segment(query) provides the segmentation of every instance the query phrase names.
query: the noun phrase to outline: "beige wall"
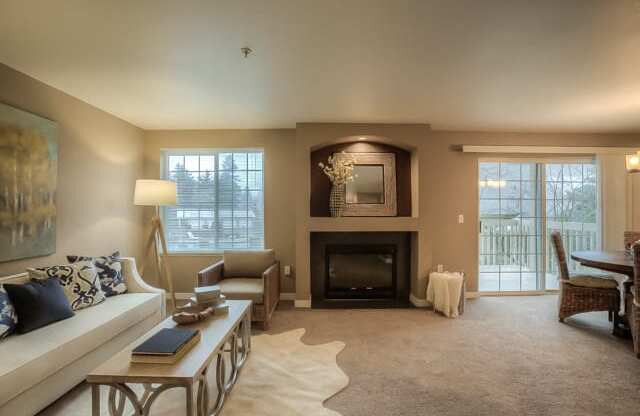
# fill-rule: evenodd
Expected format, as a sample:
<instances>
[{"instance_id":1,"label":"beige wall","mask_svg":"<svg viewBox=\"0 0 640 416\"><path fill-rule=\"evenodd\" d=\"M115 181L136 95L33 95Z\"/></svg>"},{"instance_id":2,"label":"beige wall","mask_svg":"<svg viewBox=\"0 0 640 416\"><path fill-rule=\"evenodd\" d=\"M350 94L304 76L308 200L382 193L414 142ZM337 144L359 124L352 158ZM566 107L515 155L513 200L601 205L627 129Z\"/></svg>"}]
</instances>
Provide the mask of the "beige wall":
<instances>
[{"instance_id":1,"label":"beige wall","mask_svg":"<svg viewBox=\"0 0 640 416\"><path fill-rule=\"evenodd\" d=\"M295 253L294 237L295 231L294 212L295 176L292 168L294 159L295 141L295 129L283 129L281 130L218 130L178 131L145 131L144 164L145 178L158 178L160 174L160 163L161 149L168 148L230 148L259 147L264 149L265 223L265 247L274 249L282 265L294 265ZM198 271L218 260L220 255L177 255L170 256L170 265L174 278L176 292L192 292ZM285 277L281 269L281 292L295 292L294 277ZM149 210L145 219L149 220L153 212Z\"/></svg>"},{"instance_id":2,"label":"beige wall","mask_svg":"<svg viewBox=\"0 0 640 416\"><path fill-rule=\"evenodd\" d=\"M413 149L418 168L415 177L417 181L413 184L419 196L414 202L414 218L400 224L417 233L417 255L413 267L417 270L412 284L414 297L423 297L426 274L438 263L451 270L463 270L468 274L470 291L477 290L477 263L478 203L477 190L478 154L461 153L459 146L463 144L490 145L623 146L640 146L640 135L576 134L520 134L432 131L425 125L386 125L364 124L302 123L294 130L145 131L145 177L157 178L160 171L160 151L164 148L206 148L261 147L265 148L265 231L266 245L275 249L282 264L293 264L295 279L282 277L283 292L295 292L298 300L307 300L309 295L308 257L304 255L308 248L308 230L320 222L309 219L308 172L309 151L312 147L330 143L346 136L370 135ZM173 255L170 260L178 292L191 292L197 271L219 259L217 255ZM465 224L457 224L458 213L465 215ZM151 214L148 210L147 222Z\"/></svg>"},{"instance_id":3,"label":"beige wall","mask_svg":"<svg viewBox=\"0 0 640 416\"><path fill-rule=\"evenodd\" d=\"M10 68L0 64L0 101L11 106L57 121L59 153L57 204L57 252L51 256L0 263L0 275L23 272L26 267L66 262L65 255L73 253L92 255L103 255L118 249L125 255L137 256L141 246L141 235L142 211L132 205L133 186L142 169L142 131L130 124Z\"/></svg>"},{"instance_id":4,"label":"beige wall","mask_svg":"<svg viewBox=\"0 0 640 416\"><path fill-rule=\"evenodd\" d=\"M314 123L302 123L297 125L297 164L298 180L296 232L297 263L296 299L305 301L309 299L308 250L308 228L315 223L309 216L308 153L313 146L320 146L350 136L377 136L393 143L413 148L418 162L417 207L417 225L415 230L418 234L417 258L414 264L418 275L412 277L412 295L423 299L427 273L438 264L443 264L447 270L464 270L468 277L468 290L477 291L478 251L477 239L478 231L478 154L462 153L459 148L463 144L486 145L591 146L640 146L640 135L578 134L521 134L432 131L425 125L393 125ZM458 214L464 215L465 223L458 224ZM380 218L371 222L372 227Z\"/></svg>"},{"instance_id":5,"label":"beige wall","mask_svg":"<svg viewBox=\"0 0 640 416\"><path fill-rule=\"evenodd\" d=\"M160 148L210 148L261 147L265 149L265 238L267 247L274 248L281 263L294 265L294 277L282 277L282 292L295 292L298 300L308 299L309 287L304 253L308 248L309 211L308 204L308 153L311 147L330 143L349 135L379 135L393 144L411 147L416 165L413 186L419 197L413 200L415 218L407 220L402 226L415 233L418 253L413 266L417 271L413 294L422 298L425 276L434 265L441 263L448 269L467 271L470 291L477 290L477 236L478 228L477 175L478 155L461 153L456 146L464 144L490 145L631 146L640 146L640 135L586 134L518 134L433 131L426 125L396 125L317 123L300 123L296 129L262 130L143 131L119 119L0 64L0 101L59 122L59 168L57 236L57 251L55 255L0 264L0 274L20 272L27 266L63 262L67 253L102 254L118 248L123 254L139 256L143 241L143 224L148 223L151 213L131 203L135 178L157 178L160 170ZM214 255L173 255L171 261L177 292L191 292L197 271L219 259ZM635 180L626 188L636 190L626 201L636 214L640 209L640 180ZM626 222L638 228L640 216L632 215ZM465 224L457 224L457 214L465 215Z\"/></svg>"},{"instance_id":6,"label":"beige wall","mask_svg":"<svg viewBox=\"0 0 640 416\"><path fill-rule=\"evenodd\" d=\"M589 146L609 146L613 147L640 146L640 135L590 134L530 134L482 133L431 131L429 135L426 159L421 159L420 164L426 163L426 177L420 179L428 180L425 212L428 225L429 267L441 263L450 269L464 270L470 278L469 290L473 291L477 290L477 268L478 248L477 244L478 222L478 161L479 155L462 153L452 147L464 144L487 145ZM465 224L457 224L457 217L459 213L465 216ZM621 233L617 238L622 241Z\"/></svg>"}]
</instances>

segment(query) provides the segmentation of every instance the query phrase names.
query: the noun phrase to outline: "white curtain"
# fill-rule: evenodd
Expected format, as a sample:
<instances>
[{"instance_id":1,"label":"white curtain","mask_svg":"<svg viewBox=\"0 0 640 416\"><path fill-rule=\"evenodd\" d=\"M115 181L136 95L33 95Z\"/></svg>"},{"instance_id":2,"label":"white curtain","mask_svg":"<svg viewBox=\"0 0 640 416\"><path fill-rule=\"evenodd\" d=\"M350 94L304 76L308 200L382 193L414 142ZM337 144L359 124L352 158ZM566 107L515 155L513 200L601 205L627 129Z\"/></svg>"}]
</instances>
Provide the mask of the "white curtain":
<instances>
[{"instance_id":1,"label":"white curtain","mask_svg":"<svg viewBox=\"0 0 640 416\"><path fill-rule=\"evenodd\" d=\"M600 180L602 243L602 250L622 250L624 246L623 233L628 230L640 230L640 175L630 175L626 172L625 163L625 156L621 154L598 154L597 159L599 168Z\"/></svg>"}]
</instances>

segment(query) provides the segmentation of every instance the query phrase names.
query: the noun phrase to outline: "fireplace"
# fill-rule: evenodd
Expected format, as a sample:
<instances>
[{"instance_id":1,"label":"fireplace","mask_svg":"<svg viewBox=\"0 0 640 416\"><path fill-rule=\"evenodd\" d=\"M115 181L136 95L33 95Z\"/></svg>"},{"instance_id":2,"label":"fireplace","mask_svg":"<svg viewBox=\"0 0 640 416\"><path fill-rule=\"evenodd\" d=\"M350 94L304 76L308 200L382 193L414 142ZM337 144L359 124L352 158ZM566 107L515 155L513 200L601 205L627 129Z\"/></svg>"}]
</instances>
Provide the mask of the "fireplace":
<instances>
[{"instance_id":1,"label":"fireplace","mask_svg":"<svg viewBox=\"0 0 640 416\"><path fill-rule=\"evenodd\" d=\"M325 252L325 299L375 299L396 298L396 245L377 245L361 244L359 245L327 245Z\"/></svg>"},{"instance_id":2,"label":"fireplace","mask_svg":"<svg viewBox=\"0 0 640 416\"><path fill-rule=\"evenodd\" d=\"M410 241L409 233L397 232L320 232L311 234L311 260L312 308L332 307L403 307L408 306Z\"/></svg>"}]
</instances>

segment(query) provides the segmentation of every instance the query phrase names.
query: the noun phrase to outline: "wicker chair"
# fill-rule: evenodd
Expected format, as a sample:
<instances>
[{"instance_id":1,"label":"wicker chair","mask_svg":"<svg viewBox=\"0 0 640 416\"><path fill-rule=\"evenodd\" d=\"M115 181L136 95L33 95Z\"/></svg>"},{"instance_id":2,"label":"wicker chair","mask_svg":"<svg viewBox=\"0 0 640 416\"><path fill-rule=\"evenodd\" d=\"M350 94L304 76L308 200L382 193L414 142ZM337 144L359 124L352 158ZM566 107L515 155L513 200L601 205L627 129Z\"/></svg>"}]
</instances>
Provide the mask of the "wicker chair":
<instances>
[{"instance_id":1,"label":"wicker chair","mask_svg":"<svg viewBox=\"0 0 640 416\"><path fill-rule=\"evenodd\" d=\"M626 251L631 252L631 248L634 244L640 240L640 232L636 231L625 231L624 234L624 246Z\"/></svg>"},{"instance_id":2,"label":"wicker chair","mask_svg":"<svg viewBox=\"0 0 640 416\"><path fill-rule=\"evenodd\" d=\"M639 241L632 245L632 249L634 260L634 270L633 289L630 293L626 293L625 297L627 318L633 341L634 351L638 359L640 356L640 300L638 297L638 288L640 285L640 241Z\"/></svg>"},{"instance_id":3,"label":"wicker chair","mask_svg":"<svg viewBox=\"0 0 640 416\"><path fill-rule=\"evenodd\" d=\"M620 304L620 295L617 282L612 276L593 274L584 274L570 275L567 263L566 253L562 241L561 234L553 231L551 238L558 263L560 288L558 319L561 323L568 317L580 313L599 311L609 311L609 319L616 323Z\"/></svg>"}]
</instances>

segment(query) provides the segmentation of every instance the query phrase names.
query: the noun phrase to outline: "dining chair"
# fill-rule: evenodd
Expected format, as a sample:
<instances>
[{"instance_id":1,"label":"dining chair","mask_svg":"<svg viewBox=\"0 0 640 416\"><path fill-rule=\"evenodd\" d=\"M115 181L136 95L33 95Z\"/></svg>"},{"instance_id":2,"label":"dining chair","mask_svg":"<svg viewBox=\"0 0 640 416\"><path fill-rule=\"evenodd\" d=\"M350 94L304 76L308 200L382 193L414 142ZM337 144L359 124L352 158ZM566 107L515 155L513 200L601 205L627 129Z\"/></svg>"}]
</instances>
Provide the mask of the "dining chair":
<instances>
[{"instance_id":1,"label":"dining chair","mask_svg":"<svg viewBox=\"0 0 640 416\"><path fill-rule=\"evenodd\" d=\"M625 249L629 252L631 252L631 248L633 244L640 240L640 232L638 231L625 231L624 234L624 245Z\"/></svg>"},{"instance_id":2,"label":"dining chair","mask_svg":"<svg viewBox=\"0 0 640 416\"><path fill-rule=\"evenodd\" d=\"M631 248L633 253L634 265L633 290L625 295L626 309L628 324L632 335L634 351L637 358L640 358L640 301L637 290L640 284L640 241L637 241Z\"/></svg>"},{"instance_id":3,"label":"dining chair","mask_svg":"<svg viewBox=\"0 0 640 416\"><path fill-rule=\"evenodd\" d=\"M558 317L560 322L564 322L565 318L576 314L597 311L607 311L609 315L609 321L613 320L616 326L620 304L620 293L618 289L618 283L613 276L601 274L590 274L586 273L570 274L565 250L560 232L552 232L551 238L555 253L559 271L558 277L560 289Z\"/></svg>"}]
</instances>

